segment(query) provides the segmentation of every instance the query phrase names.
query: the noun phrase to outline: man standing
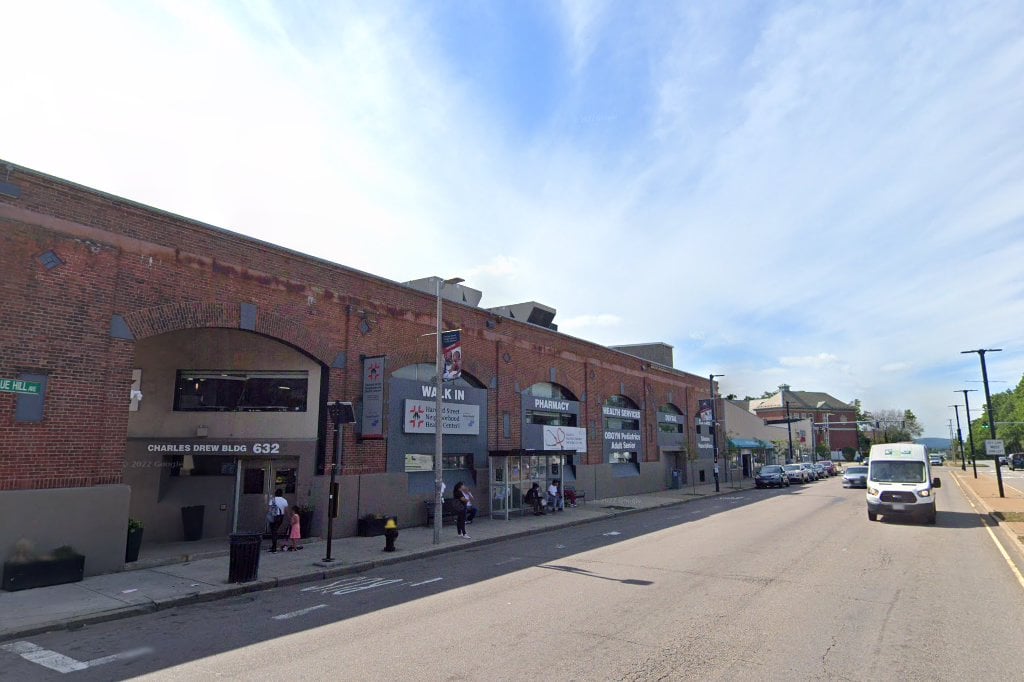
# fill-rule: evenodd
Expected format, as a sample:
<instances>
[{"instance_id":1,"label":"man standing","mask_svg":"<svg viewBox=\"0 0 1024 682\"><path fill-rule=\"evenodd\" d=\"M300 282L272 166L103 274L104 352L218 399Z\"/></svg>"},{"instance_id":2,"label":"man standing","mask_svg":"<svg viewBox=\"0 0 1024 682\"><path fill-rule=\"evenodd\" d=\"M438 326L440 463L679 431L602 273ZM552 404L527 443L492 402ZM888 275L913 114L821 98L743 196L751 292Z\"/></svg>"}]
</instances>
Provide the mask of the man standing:
<instances>
[{"instance_id":1,"label":"man standing","mask_svg":"<svg viewBox=\"0 0 1024 682\"><path fill-rule=\"evenodd\" d=\"M275 490L274 496L269 503L267 515L270 529L272 545L270 551L276 554L277 548L278 532L284 518L285 512L289 505L287 501L283 496L283 490L279 488Z\"/></svg>"}]
</instances>

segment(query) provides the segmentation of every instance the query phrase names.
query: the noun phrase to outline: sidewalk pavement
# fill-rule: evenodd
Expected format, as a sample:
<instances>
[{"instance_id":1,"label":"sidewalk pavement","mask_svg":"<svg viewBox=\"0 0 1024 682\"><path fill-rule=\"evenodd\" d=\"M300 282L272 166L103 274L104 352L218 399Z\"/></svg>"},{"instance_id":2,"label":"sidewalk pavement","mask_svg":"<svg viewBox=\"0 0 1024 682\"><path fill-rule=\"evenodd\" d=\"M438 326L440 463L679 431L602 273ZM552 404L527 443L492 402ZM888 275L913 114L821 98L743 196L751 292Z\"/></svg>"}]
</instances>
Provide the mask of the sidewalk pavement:
<instances>
[{"instance_id":1,"label":"sidewalk pavement","mask_svg":"<svg viewBox=\"0 0 1024 682\"><path fill-rule=\"evenodd\" d=\"M661 507L754 487L752 479L723 483L718 494L713 483L651 493L593 500L545 516L516 516L507 521L480 516L467 528L472 539L457 538L453 524L445 524L440 544L433 545L433 527L400 527L395 552L384 553L384 537L345 537L332 540L332 563L325 562L326 540L305 539L303 551L268 553L265 541L259 559L258 580L234 584L228 582L229 551L227 538L150 547L144 547L139 562L129 564L123 572L89 577L80 582L14 592L0 592L0 641L44 632L133 616L194 603L210 601L276 587L327 579L464 548Z\"/></svg>"},{"instance_id":2,"label":"sidewalk pavement","mask_svg":"<svg viewBox=\"0 0 1024 682\"><path fill-rule=\"evenodd\" d=\"M982 512L990 515L994 521L1006 528L1020 543L1024 543L1024 478L1019 478L1016 472L1010 472L1006 467L1002 468L1004 498L1000 496L994 470L989 462L978 463L978 478L974 478L973 467L969 464L964 472L959 465L932 469L933 476L949 472L962 487L970 492L969 498ZM1024 544L1017 544L1018 548L1024 552Z\"/></svg>"}]
</instances>

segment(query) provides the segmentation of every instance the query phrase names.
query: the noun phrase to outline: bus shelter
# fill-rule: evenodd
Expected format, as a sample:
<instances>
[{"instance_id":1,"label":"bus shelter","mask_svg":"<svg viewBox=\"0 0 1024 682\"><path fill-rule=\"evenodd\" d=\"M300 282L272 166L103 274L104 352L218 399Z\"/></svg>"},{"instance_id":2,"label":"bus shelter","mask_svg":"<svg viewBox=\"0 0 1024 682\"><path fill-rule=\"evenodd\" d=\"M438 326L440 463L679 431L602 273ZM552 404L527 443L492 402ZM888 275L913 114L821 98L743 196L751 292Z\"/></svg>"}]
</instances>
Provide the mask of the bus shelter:
<instances>
[{"instance_id":1,"label":"bus shelter","mask_svg":"<svg viewBox=\"0 0 1024 682\"><path fill-rule=\"evenodd\" d=\"M567 479L570 484L575 480L570 467L565 466L571 461L572 454L564 451L516 450L490 453L490 518L508 520L513 514L522 514L527 509L523 498L534 483L538 483L542 493L546 495L547 488L552 480L559 479L564 489Z\"/></svg>"}]
</instances>

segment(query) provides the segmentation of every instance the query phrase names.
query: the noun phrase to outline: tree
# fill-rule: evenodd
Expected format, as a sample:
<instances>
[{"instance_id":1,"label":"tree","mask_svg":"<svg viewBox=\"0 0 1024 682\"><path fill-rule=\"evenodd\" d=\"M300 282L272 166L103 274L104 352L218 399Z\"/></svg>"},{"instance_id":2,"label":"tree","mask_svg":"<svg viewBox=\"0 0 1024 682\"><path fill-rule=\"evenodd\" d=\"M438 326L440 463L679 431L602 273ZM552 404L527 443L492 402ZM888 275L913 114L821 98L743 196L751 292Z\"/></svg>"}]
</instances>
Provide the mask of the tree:
<instances>
[{"instance_id":1,"label":"tree","mask_svg":"<svg viewBox=\"0 0 1024 682\"><path fill-rule=\"evenodd\" d=\"M897 442L910 441L922 434L923 430L913 412L908 409L902 410L888 408L879 410L875 410L870 420L874 422L876 431L881 432L881 442Z\"/></svg>"},{"instance_id":2,"label":"tree","mask_svg":"<svg viewBox=\"0 0 1024 682\"><path fill-rule=\"evenodd\" d=\"M991 395L994 422L996 422L996 436L1004 442L1005 452L1018 452L1024 450L1024 375L1016 387L1003 392ZM975 436L975 447L981 450L978 446L979 441L991 438L989 431L988 411L987 406L983 408L981 416L971 422L971 427Z\"/></svg>"}]
</instances>

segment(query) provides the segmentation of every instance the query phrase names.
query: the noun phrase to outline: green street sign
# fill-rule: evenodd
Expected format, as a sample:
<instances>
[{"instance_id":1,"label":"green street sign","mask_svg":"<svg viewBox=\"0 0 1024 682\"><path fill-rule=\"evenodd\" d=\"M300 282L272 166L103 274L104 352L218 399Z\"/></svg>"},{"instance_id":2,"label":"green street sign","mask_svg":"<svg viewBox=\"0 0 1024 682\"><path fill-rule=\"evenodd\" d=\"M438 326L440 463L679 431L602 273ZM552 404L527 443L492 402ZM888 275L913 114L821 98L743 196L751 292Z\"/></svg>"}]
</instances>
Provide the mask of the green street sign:
<instances>
[{"instance_id":1,"label":"green street sign","mask_svg":"<svg viewBox=\"0 0 1024 682\"><path fill-rule=\"evenodd\" d=\"M35 395L39 395L41 390L41 383L37 382L32 382L15 379L0 378L0 392L18 393Z\"/></svg>"}]
</instances>

